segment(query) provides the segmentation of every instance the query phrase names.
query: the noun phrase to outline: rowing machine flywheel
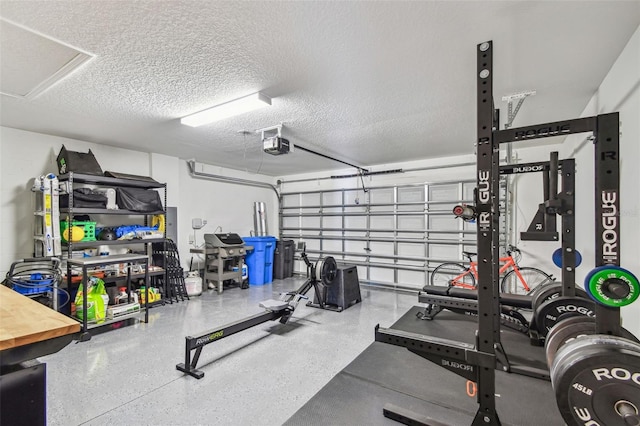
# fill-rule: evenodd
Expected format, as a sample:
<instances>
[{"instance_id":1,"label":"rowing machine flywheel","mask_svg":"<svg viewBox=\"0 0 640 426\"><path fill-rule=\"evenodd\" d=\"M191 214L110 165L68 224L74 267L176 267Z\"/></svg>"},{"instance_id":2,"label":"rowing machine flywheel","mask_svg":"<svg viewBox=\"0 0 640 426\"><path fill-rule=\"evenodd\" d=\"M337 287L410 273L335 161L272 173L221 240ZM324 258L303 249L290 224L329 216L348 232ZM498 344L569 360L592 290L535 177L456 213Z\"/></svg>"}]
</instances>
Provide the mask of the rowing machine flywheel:
<instances>
[{"instance_id":1,"label":"rowing machine flywheel","mask_svg":"<svg viewBox=\"0 0 640 426\"><path fill-rule=\"evenodd\" d=\"M334 282L337 275L337 264L334 258L329 256L319 260L316 270L319 272L320 277L319 278L324 286L330 287Z\"/></svg>"}]
</instances>

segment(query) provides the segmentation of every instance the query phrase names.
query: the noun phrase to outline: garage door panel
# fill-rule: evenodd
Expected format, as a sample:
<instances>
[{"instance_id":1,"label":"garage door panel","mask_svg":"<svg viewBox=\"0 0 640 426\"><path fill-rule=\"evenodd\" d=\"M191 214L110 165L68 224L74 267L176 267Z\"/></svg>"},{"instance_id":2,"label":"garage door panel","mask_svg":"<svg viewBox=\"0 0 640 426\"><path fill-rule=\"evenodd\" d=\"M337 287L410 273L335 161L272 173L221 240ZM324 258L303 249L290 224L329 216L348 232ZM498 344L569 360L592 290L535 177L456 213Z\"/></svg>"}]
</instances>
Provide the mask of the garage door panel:
<instances>
[{"instance_id":1,"label":"garage door panel","mask_svg":"<svg viewBox=\"0 0 640 426\"><path fill-rule=\"evenodd\" d=\"M366 246L366 242L364 241L360 241L349 240L345 241L345 250L346 252L357 253L365 254L368 252L365 250Z\"/></svg>"},{"instance_id":2,"label":"garage door panel","mask_svg":"<svg viewBox=\"0 0 640 426\"><path fill-rule=\"evenodd\" d=\"M417 289L421 289L426 283L427 272L412 271L406 270L398 270L398 283L404 286L413 287Z\"/></svg>"},{"instance_id":3,"label":"garage door panel","mask_svg":"<svg viewBox=\"0 0 640 426\"><path fill-rule=\"evenodd\" d=\"M323 228L333 228L342 229L342 217L336 216L326 216L322 218L322 222Z\"/></svg>"},{"instance_id":4,"label":"garage door panel","mask_svg":"<svg viewBox=\"0 0 640 426\"><path fill-rule=\"evenodd\" d=\"M301 224L303 228L319 228L320 226L320 217L315 217L303 216L301 219Z\"/></svg>"},{"instance_id":5,"label":"garage door panel","mask_svg":"<svg viewBox=\"0 0 640 426\"><path fill-rule=\"evenodd\" d=\"M454 231L459 230L460 219L456 219L454 215L435 215L429 216L428 221L428 227L430 230L445 231Z\"/></svg>"},{"instance_id":6,"label":"garage door panel","mask_svg":"<svg viewBox=\"0 0 640 426\"><path fill-rule=\"evenodd\" d=\"M431 244L429 247L429 258L439 259L443 261L455 261L460 260L460 247L456 245Z\"/></svg>"},{"instance_id":7,"label":"garage door panel","mask_svg":"<svg viewBox=\"0 0 640 426\"><path fill-rule=\"evenodd\" d=\"M371 224L370 226L372 231L379 230L392 230L395 228L394 224L394 220L393 216L388 216L373 216L369 219Z\"/></svg>"},{"instance_id":8,"label":"garage door panel","mask_svg":"<svg viewBox=\"0 0 640 426\"><path fill-rule=\"evenodd\" d=\"M474 181L473 183L464 183L463 186L463 199L466 200L474 200L474 189L475 189L477 185Z\"/></svg>"},{"instance_id":9,"label":"garage door panel","mask_svg":"<svg viewBox=\"0 0 640 426\"><path fill-rule=\"evenodd\" d=\"M430 186L428 192L429 197L429 201L451 201L459 199L458 190L459 192L459 184L455 183L453 184L439 184Z\"/></svg>"},{"instance_id":10,"label":"garage door panel","mask_svg":"<svg viewBox=\"0 0 640 426\"><path fill-rule=\"evenodd\" d=\"M383 189L373 189L369 191L370 197L370 203L374 205L371 206L371 211L385 211L392 210L394 206L375 206L375 204L390 204L394 203L395 195L393 188L385 188Z\"/></svg>"},{"instance_id":11,"label":"garage door panel","mask_svg":"<svg viewBox=\"0 0 640 426\"><path fill-rule=\"evenodd\" d=\"M370 249L370 253L374 255L379 255L392 256L394 253L394 242L371 242L369 247Z\"/></svg>"},{"instance_id":12,"label":"garage door panel","mask_svg":"<svg viewBox=\"0 0 640 426\"><path fill-rule=\"evenodd\" d=\"M325 206L341 206L343 205L342 196L342 192L327 192L322 194L322 205Z\"/></svg>"},{"instance_id":13,"label":"garage door panel","mask_svg":"<svg viewBox=\"0 0 640 426\"><path fill-rule=\"evenodd\" d=\"M398 203L400 204L398 207L398 211L424 211L425 191L424 186L420 186L416 187L402 187L398 188ZM402 205L402 203L423 203L421 204Z\"/></svg>"},{"instance_id":14,"label":"garage door panel","mask_svg":"<svg viewBox=\"0 0 640 426\"><path fill-rule=\"evenodd\" d=\"M282 198L282 206L291 208L300 206L301 202L300 197L300 195L296 194L294 195L283 195Z\"/></svg>"},{"instance_id":15,"label":"garage door panel","mask_svg":"<svg viewBox=\"0 0 640 426\"><path fill-rule=\"evenodd\" d=\"M320 250L320 240L318 239L312 239L306 238L305 241L306 245L306 249L310 251L316 251Z\"/></svg>"},{"instance_id":16,"label":"garage door panel","mask_svg":"<svg viewBox=\"0 0 640 426\"><path fill-rule=\"evenodd\" d=\"M370 270L370 280L375 282L388 283L394 283L394 270L385 268L371 267Z\"/></svg>"},{"instance_id":17,"label":"garage door panel","mask_svg":"<svg viewBox=\"0 0 640 426\"><path fill-rule=\"evenodd\" d=\"M398 255L403 256L424 257L426 256L425 243L398 243Z\"/></svg>"},{"instance_id":18,"label":"garage door panel","mask_svg":"<svg viewBox=\"0 0 640 426\"><path fill-rule=\"evenodd\" d=\"M338 240L324 240L323 243L323 249L324 251L328 251L340 253L343 251L342 246L342 241Z\"/></svg>"},{"instance_id":19,"label":"garage door panel","mask_svg":"<svg viewBox=\"0 0 640 426\"><path fill-rule=\"evenodd\" d=\"M321 204L320 199L321 201L321 194L319 193L304 193L300 194L300 205L303 206L317 206Z\"/></svg>"},{"instance_id":20,"label":"garage door panel","mask_svg":"<svg viewBox=\"0 0 640 426\"><path fill-rule=\"evenodd\" d=\"M322 235L324 237L342 237L343 234L342 231L338 230L333 230L327 231L329 230L323 230Z\"/></svg>"},{"instance_id":21,"label":"garage door panel","mask_svg":"<svg viewBox=\"0 0 640 426\"><path fill-rule=\"evenodd\" d=\"M425 225L425 220L424 215L407 215L398 217L398 230L423 230Z\"/></svg>"},{"instance_id":22,"label":"garage door panel","mask_svg":"<svg viewBox=\"0 0 640 426\"><path fill-rule=\"evenodd\" d=\"M367 221L365 216L347 216L349 217L345 217L345 228L348 229L366 229L367 225Z\"/></svg>"},{"instance_id":23,"label":"garage door panel","mask_svg":"<svg viewBox=\"0 0 640 426\"><path fill-rule=\"evenodd\" d=\"M361 204L363 205L367 203L367 195L360 189L356 190L351 190L345 191L344 197L346 205Z\"/></svg>"},{"instance_id":24,"label":"garage door panel","mask_svg":"<svg viewBox=\"0 0 640 426\"><path fill-rule=\"evenodd\" d=\"M367 274L367 269L365 266L357 265L357 269L358 277L359 280L366 280L368 275Z\"/></svg>"},{"instance_id":25,"label":"garage door panel","mask_svg":"<svg viewBox=\"0 0 640 426\"><path fill-rule=\"evenodd\" d=\"M299 217L283 217L282 219L282 223L283 227L288 228L295 228L299 227L300 219Z\"/></svg>"}]
</instances>

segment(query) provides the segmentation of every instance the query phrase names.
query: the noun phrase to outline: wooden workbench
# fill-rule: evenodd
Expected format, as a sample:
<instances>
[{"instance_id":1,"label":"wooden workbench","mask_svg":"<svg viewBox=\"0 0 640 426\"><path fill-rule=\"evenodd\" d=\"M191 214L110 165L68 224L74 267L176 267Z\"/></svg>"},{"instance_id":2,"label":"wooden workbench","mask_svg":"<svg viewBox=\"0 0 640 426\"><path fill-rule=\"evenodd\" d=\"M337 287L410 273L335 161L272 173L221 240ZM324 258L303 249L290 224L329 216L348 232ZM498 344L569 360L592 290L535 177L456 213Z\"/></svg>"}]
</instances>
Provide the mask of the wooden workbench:
<instances>
[{"instance_id":1,"label":"wooden workbench","mask_svg":"<svg viewBox=\"0 0 640 426\"><path fill-rule=\"evenodd\" d=\"M22 346L34 344L55 338L79 332L80 324L76 321L4 286L0 284L0 352Z\"/></svg>"},{"instance_id":2,"label":"wooden workbench","mask_svg":"<svg viewBox=\"0 0 640 426\"><path fill-rule=\"evenodd\" d=\"M80 332L80 325L77 321L47 307L0 284L0 423L11 426L26 424L36 426L46 426L47 421L46 402L46 364L39 362L36 358L57 352L71 342L74 334Z\"/></svg>"}]
</instances>

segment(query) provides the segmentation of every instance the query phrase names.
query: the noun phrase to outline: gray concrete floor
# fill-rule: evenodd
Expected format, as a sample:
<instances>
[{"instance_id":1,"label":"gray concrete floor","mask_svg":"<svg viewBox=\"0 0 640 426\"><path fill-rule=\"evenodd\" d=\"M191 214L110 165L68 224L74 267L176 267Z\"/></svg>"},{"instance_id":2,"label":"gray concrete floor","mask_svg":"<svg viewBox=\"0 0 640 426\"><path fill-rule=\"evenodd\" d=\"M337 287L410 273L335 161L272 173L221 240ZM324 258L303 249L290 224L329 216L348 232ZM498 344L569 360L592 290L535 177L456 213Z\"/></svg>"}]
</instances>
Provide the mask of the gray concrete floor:
<instances>
[{"instance_id":1,"label":"gray concrete floor","mask_svg":"<svg viewBox=\"0 0 640 426\"><path fill-rule=\"evenodd\" d=\"M203 349L198 366L206 375L199 381L176 370L175 365L184 361L185 336L194 335L263 311L258 305L260 301L277 297L279 293L296 289L304 280L300 278L290 278L245 290L230 288L220 295L210 289L188 301L151 309L149 324L141 323L96 335L88 342L70 344L58 353L39 359L47 364L48 425L57 425L281 425L342 369L374 341L374 325L389 326L417 302L417 296L362 287L362 302L340 313L306 307L302 301L287 325L270 321L209 345Z\"/></svg>"}]
</instances>

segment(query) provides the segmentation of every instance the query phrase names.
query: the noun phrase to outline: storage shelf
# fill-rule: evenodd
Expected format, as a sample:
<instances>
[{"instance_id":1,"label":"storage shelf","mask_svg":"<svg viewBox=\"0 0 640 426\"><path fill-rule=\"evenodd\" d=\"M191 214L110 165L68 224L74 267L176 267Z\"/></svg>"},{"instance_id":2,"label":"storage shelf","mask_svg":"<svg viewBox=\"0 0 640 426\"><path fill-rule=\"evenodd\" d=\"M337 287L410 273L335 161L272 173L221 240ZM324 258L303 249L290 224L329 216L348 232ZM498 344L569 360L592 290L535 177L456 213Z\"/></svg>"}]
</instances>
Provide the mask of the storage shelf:
<instances>
[{"instance_id":1,"label":"storage shelf","mask_svg":"<svg viewBox=\"0 0 640 426\"><path fill-rule=\"evenodd\" d=\"M166 205L166 184L157 182L153 179L140 176L129 179L124 176L118 178L71 172L57 177L62 187L69 195L69 205L58 210L61 215L61 219L69 220L69 216L80 215L123 216L135 216L144 217L145 223L153 215L162 215L167 214L162 207ZM151 260L150 245L156 243L166 243L164 235L159 236L153 235L153 238L141 238L122 240L96 240L90 241L68 242L61 244L68 255L67 264L67 276L71 276L72 269L81 267L84 283L88 280L89 269L122 263L126 263L130 267L134 264L142 263L148 272L112 275L101 278L106 282L119 284L121 280L126 280L127 291L131 290L132 284L131 280L144 279L147 286L151 285L150 278L154 276L162 276L167 273L163 270L148 270ZM74 207L73 191L77 186L92 185L97 187L128 188L134 188L148 190L162 189L164 193L164 201L158 210L141 212L124 209L109 209L102 207ZM73 258L73 251L99 247L102 246L144 246L146 254L124 254L92 257L86 258ZM83 323L81 341L90 340L91 334L86 331L94 328L98 328L137 317L148 323L148 310L150 305L143 305L139 311L120 316L112 320L106 319L100 323L79 320ZM82 302L86 309L86 296ZM139 316L143 314L144 320Z\"/></svg>"},{"instance_id":2,"label":"storage shelf","mask_svg":"<svg viewBox=\"0 0 640 426\"><path fill-rule=\"evenodd\" d=\"M120 215L154 215L165 214L164 210L160 210L148 212L138 212L129 210L121 209L110 209L88 208L74 207L73 209L65 208L59 209L60 213L70 213L71 209L73 214L97 214Z\"/></svg>"},{"instance_id":3,"label":"storage shelf","mask_svg":"<svg viewBox=\"0 0 640 426\"><path fill-rule=\"evenodd\" d=\"M166 303L167 302L163 299L160 299L160 300L155 301L148 304L148 307L151 308L156 307L154 306L165 305ZM140 303L141 308L144 309L147 305L146 303Z\"/></svg>"},{"instance_id":4,"label":"storage shelf","mask_svg":"<svg viewBox=\"0 0 640 426\"><path fill-rule=\"evenodd\" d=\"M62 247L71 247L72 249L91 248L103 245L125 245L136 244L157 243L166 241L164 238L149 238L147 239L119 240L101 240L80 242L68 243L62 243Z\"/></svg>"},{"instance_id":5,"label":"storage shelf","mask_svg":"<svg viewBox=\"0 0 640 426\"><path fill-rule=\"evenodd\" d=\"M102 280L106 283L110 283L115 282L119 280L126 280L128 275L124 274L125 275L105 276ZM150 271L148 274L149 277L157 276L161 276L165 274L165 270L161 270L157 271ZM132 280L137 279L144 278L146 273L142 272L143 273L135 273L130 276Z\"/></svg>"},{"instance_id":6,"label":"storage shelf","mask_svg":"<svg viewBox=\"0 0 640 426\"><path fill-rule=\"evenodd\" d=\"M103 176L77 173L69 173L58 176L58 182L65 182L72 179L74 183L97 184L105 186L128 187L132 187L150 189L155 189L164 188L164 184L156 182L141 180L116 178Z\"/></svg>"},{"instance_id":7,"label":"storage shelf","mask_svg":"<svg viewBox=\"0 0 640 426\"><path fill-rule=\"evenodd\" d=\"M139 317L142 314L144 314L144 309L142 308L138 311L123 315L113 319L105 319L102 323L90 322L87 323L87 329L92 329L123 321L124 320L131 318ZM81 322L83 321L78 318L73 318Z\"/></svg>"}]
</instances>

